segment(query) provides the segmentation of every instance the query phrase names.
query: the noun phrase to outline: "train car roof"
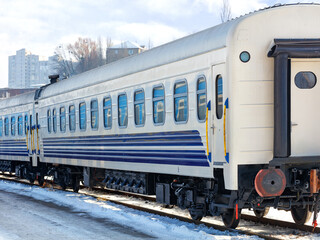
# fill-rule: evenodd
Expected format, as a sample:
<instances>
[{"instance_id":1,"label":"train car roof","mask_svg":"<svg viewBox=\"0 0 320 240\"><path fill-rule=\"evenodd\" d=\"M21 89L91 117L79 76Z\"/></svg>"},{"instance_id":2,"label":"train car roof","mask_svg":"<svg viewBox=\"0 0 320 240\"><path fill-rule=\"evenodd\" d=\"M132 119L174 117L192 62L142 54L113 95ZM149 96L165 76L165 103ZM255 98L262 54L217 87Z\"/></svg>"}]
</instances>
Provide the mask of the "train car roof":
<instances>
[{"instance_id":1,"label":"train car roof","mask_svg":"<svg viewBox=\"0 0 320 240\"><path fill-rule=\"evenodd\" d=\"M23 105L33 103L34 101L35 90L22 94L18 95L5 99L1 100L0 103L0 109L3 109L11 107Z\"/></svg>"},{"instance_id":2,"label":"train car roof","mask_svg":"<svg viewBox=\"0 0 320 240\"><path fill-rule=\"evenodd\" d=\"M42 91L39 99L57 95L102 82L114 79L138 72L184 59L218 49L226 47L229 39L236 28L241 21L254 15L280 8L306 6L320 6L320 4L297 4L277 5L256 11L237 18L194 34L182 38L154 48L134 56L128 57L89 71L83 73L58 82L47 86Z\"/></svg>"}]
</instances>

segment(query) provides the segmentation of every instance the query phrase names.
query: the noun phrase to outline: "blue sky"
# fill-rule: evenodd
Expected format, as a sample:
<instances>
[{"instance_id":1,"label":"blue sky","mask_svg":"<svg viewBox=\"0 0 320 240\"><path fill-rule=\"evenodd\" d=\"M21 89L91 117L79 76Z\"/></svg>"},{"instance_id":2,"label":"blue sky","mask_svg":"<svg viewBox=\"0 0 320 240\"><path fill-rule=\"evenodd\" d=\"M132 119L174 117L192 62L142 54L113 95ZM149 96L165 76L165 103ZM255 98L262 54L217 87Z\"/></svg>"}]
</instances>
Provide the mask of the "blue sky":
<instances>
[{"instance_id":1,"label":"blue sky","mask_svg":"<svg viewBox=\"0 0 320 240\"><path fill-rule=\"evenodd\" d=\"M100 36L104 39L109 36L115 44L127 40L147 45L150 40L153 46L157 46L173 40L215 25L220 23L220 11L223 0L104 0L97 0L93 1L79 0L0 0L0 87L7 87L8 71L8 56L15 54L16 50L25 48L35 54L42 56L52 55L56 46L74 42L79 36L84 37L96 38ZM237 17L243 14L278 3L292 3L297 1L286 0L282 1L268 0L229 0L233 17ZM313 2L320 2L320 0L313 0Z\"/></svg>"}]
</instances>

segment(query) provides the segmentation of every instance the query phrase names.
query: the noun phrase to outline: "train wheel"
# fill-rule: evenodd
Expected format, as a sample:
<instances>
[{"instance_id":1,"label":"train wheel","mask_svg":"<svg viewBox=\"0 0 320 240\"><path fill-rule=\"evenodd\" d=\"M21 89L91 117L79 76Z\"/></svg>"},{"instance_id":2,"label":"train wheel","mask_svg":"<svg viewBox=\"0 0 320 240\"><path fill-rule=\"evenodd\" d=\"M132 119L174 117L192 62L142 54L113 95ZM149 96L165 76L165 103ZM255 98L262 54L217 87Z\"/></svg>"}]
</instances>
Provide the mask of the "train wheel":
<instances>
[{"instance_id":1,"label":"train wheel","mask_svg":"<svg viewBox=\"0 0 320 240\"><path fill-rule=\"evenodd\" d=\"M310 220L312 213L310 210L309 206L307 206L304 208L294 207L294 205L291 209L291 214L293 219L296 224L303 225Z\"/></svg>"},{"instance_id":2,"label":"train wheel","mask_svg":"<svg viewBox=\"0 0 320 240\"><path fill-rule=\"evenodd\" d=\"M43 177L42 175L38 176L38 180L37 178L39 186L43 186L44 182L44 176Z\"/></svg>"},{"instance_id":3,"label":"train wheel","mask_svg":"<svg viewBox=\"0 0 320 240\"><path fill-rule=\"evenodd\" d=\"M196 221L200 221L205 215L206 211L206 208L204 206L200 206L196 207L194 206L188 209L190 214L191 218Z\"/></svg>"},{"instance_id":4,"label":"train wheel","mask_svg":"<svg viewBox=\"0 0 320 240\"><path fill-rule=\"evenodd\" d=\"M78 177L73 177L72 183L72 187L74 192L78 192L80 188L80 181Z\"/></svg>"},{"instance_id":5,"label":"train wheel","mask_svg":"<svg viewBox=\"0 0 320 240\"><path fill-rule=\"evenodd\" d=\"M228 228L233 228L233 229L237 227L240 221L241 213L241 209L238 210L238 213L237 213L235 208L233 209L228 209L222 214L222 218L224 225Z\"/></svg>"},{"instance_id":6,"label":"train wheel","mask_svg":"<svg viewBox=\"0 0 320 240\"><path fill-rule=\"evenodd\" d=\"M203 217L203 215L198 213L199 212L194 212L189 210L190 215L192 219L196 221L200 221Z\"/></svg>"},{"instance_id":7,"label":"train wheel","mask_svg":"<svg viewBox=\"0 0 320 240\"><path fill-rule=\"evenodd\" d=\"M268 213L270 208L268 207L264 208L266 209L260 210L253 210L255 215L257 218L261 218L265 217Z\"/></svg>"}]
</instances>

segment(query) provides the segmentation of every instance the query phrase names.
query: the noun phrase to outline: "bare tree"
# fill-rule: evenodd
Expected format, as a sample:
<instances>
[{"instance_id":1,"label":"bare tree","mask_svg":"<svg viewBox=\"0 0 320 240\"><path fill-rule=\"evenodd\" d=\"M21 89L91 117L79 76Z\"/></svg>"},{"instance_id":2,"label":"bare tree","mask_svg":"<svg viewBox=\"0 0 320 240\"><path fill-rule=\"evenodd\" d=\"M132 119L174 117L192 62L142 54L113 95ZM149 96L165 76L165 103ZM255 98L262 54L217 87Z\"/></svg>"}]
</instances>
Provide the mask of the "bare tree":
<instances>
[{"instance_id":1,"label":"bare tree","mask_svg":"<svg viewBox=\"0 0 320 240\"><path fill-rule=\"evenodd\" d=\"M102 44L102 40L100 36L97 40L97 44L98 58L98 65L101 66L105 64L104 55L104 49Z\"/></svg>"},{"instance_id":2,"label":"bare tree","mask_svg":"<svg viewBox=\"0 0 320 240\"><path fill-rule=\"evenodd\" d=\"M66 47L63 45L58 46L55 51L55 58L53 67L62 79L87 71L105 64L105 49L100 36L96 41L89 38L83 38L79 37L73 44L68 44ZM107 47L112 46L111 38L107 38Z\"/></svg>"},{"instance_id":3,"label":"bare tree","mask_svg":"<svg viewBox=\"0 0 320 240\"><path fill-rule=\"evenodd\" d=\"M109 37L107 37L106 40L106 47L107 49L113 46L113 43L111 38Z\"/></svg>"},{"instance_id":4,"label":"bare tree","mask_svg":"<svg viewBox=\"0 0 320 240\"><path fill-rule=\"evenodd\" d=\"M67 47L70 52L78 63L76 68L76 72L79 73L84 72L90 70L99 66L99 56L97 43L89 38L83 38L79 37L77 41L73 44L69 44Z\"/></svg>"},{"instance_id":5,"label":"bare tree","mask_svg":"<svg viewBox=\"0 0 320 240\"><path fill-rule=\"evenodd\" d=\"M54 66L51 66L58 75L59 73L60 79L64 79L76 74L75 69L75 63L76 62L72 61L72 56L68 50L66 49L64 45L58 45L60 46L56 47L54 54L55 54L53 60L52 65Z\"/></svg>"},{"instance_id":6,"label":"bare tree","mask_svg":"<svg viewBox=\"0 0 320 240\"><path fill-rule=\"evenodd\" d=\"M153 48L153 43L151 39L149 38L147 47L148 51L149 49Z\"/></svg>"},{"instance_id":7,"label":"bare tree","mask_svg":"<svg viewBox=\"0 0 320 240\"><path fill-rule=\"evenodd\" d=\"M231 19L231 8L229 2L229 0L223 0L223 4L221 8L220 15L221 22L225 22Z\"/></svg>"}]
</instances>

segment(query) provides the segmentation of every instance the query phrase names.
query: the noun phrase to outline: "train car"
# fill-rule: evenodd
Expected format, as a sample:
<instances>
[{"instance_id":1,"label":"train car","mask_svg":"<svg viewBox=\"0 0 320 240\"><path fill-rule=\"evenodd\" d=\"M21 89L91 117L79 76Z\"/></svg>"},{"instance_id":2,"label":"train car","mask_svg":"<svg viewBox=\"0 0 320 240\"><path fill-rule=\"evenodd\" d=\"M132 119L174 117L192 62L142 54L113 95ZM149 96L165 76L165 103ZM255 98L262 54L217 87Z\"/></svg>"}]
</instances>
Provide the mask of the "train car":
<instances>
[{"instance_id":1,"label":"train car","mask_svg":"<svg viewBox=\"0 0 320 240\"><path fill-rule=\"evenodd\" d=\"M146 194L156 194L157 201L168 204L175 204L184 209L188 209L192 218L198 220L207 215L221 215L225 225L234 228L239 224L241 209L252 208L257 216L263 217L270 207L291 211L294 221L303 225L314 211L314 224L319 210L320 131L317 125L320 115L315 108L320 101L320 87L316 80L320 74L320 30L317 25L320 20L320 4L295 4L272 7L255 12L136 55L43 87L32 94L1 101L0 117L6 121L0 127L6 133L1 136L1 162L2 170L10 169L20 176L41 182L49 174L64 188L70 186L77 192L81 180L87 186L99 185L107 187ZM24 129L21 134L15 132L20 128L19 116L23 116ZM18 149L24 153L17 156ZM30 120L25 121L26 115Z\"/></svg>"}]
</instances>

